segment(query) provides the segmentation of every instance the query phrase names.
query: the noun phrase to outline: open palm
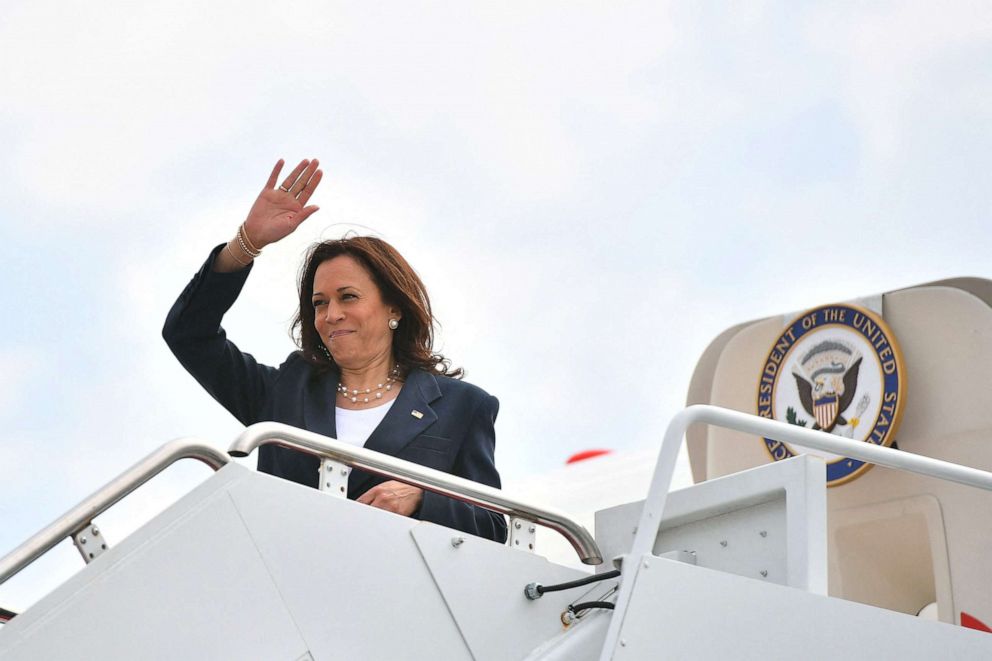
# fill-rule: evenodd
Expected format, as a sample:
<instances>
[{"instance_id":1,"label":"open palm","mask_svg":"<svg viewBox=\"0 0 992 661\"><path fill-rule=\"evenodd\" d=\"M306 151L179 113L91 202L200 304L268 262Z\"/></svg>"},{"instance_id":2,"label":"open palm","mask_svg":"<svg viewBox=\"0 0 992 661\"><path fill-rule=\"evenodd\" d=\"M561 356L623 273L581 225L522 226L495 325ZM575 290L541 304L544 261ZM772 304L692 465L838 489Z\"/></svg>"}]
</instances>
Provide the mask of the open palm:
<instances>
[{"instance_id":1,"label":"open palm","mask_svg":"<svg viewBox=\"0 0 992 661\"><path fill-rule=\"evenodd\" d=\"M307 203L319 184L323 174L319 167L319 160L302 160L277 189L276 184L284 162L281 158L274 167L264 187L249 212L244 224L245 231L253 245L260 249L289 235L305 220L318 210L318 206L307 206Z\"/></svg>"}]
</instances>

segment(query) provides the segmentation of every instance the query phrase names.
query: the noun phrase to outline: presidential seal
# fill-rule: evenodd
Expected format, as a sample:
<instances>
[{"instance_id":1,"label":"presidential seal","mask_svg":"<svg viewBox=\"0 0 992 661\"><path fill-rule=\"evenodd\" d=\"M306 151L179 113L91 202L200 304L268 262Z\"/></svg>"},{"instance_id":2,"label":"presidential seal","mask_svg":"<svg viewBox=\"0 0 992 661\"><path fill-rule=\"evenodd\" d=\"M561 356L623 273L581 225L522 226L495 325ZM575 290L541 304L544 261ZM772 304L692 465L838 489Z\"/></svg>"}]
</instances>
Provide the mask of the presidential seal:
<instances>
[{"instance_id":1,"label":"presidential seal","mask_svg":"<svg viewBox=\"0 0 992 661\"><path fill-rule=\"evenodd\" d=\"M879 445L891 446L899 423L904 402L905 373L901 354L892 332L882 319L869 311L852 305L837 304L820 307L806 312L792 321L774 343L763 365L758 387L757 412L760 416ZM827 463L827 486L836 486L856 478L872 466L862 461L808 449L765 438L765 447L776 462L805 452L823 457Z\"/></svg>"}]
</instances>

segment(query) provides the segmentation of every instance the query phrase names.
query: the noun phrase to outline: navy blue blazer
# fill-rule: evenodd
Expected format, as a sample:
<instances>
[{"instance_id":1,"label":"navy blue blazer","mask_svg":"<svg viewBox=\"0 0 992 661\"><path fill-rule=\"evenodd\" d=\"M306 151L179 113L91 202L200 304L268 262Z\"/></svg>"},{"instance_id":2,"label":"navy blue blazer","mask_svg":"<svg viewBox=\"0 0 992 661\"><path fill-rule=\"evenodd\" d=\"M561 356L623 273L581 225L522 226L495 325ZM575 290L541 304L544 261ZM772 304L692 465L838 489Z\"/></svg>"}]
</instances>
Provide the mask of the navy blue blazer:
<instances>
[{"instance_id":1,"label":"navy blue blazer","mask_svg":"<svg viewBox=\"0 0 992 661\"><path fill-rule=\"evenodd\" d=\"M163 331L164 339L184 367L213 397L246 426L263 420L280 422L336 438L335 405L339 376L337 372L320 372L295 351L277 368L263 365L228 340L220 322L241 291L251 267L232 273L216 273L211 266L221 246L215 249L179 297L168 314ZM501 482L494 461L494 423L498 410L498 400L475 385L419 370L409 373L389 412L367 441L364 447L498 488ZM426 490L415 517L501 542L506 540L506 523L503 516ZM269 445L259 448L258 470L313 487L318 485L319 462L315 457L287 448ZM386 478L355 470L349 478L348 498L354 499Z\"/></svg>"}]
</instances>

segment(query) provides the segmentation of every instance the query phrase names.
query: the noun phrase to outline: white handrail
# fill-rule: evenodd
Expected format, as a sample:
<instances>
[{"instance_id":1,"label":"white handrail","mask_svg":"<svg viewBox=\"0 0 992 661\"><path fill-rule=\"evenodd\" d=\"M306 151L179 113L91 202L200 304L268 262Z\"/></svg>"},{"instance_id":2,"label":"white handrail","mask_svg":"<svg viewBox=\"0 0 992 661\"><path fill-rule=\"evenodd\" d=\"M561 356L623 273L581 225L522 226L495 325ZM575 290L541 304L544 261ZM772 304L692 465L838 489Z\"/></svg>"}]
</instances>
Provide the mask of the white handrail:
<instances>
[{"instance_id":1,"label":"white handrail","mask_svg":"<svg viewBox=\"0 0 992 661\"><path fill-rule=\"evenodd\" d=\"M195 438L180 438L165 444L145 457L95 492L9 553L0 560L0 585L6 581L63 540L88 526L93 519L169 466L177 461L187 458L197 459L217 471L231 460L227 455Z\"/></svg>"},{"instance_id":2,"label":"white handrail","mask_svg":"<svg viewBox=\"0 0 992 661\"><path fill-rule=\"evenodd\" d=\"M711 405L692 405L681 411L671 420L665 434L632 550L634 554L650 552L660 525L678 454L687 428L693 423L705 423L852 458L887 467L916 473L992 491L992 473L875 444L847 439L831 434Z\"/></svg>"},{"instance_id":3,"label":"white handrail","mask_svg":"<svg viewBox=\"0 0 992 661\"><path fill-rule=\"evenodd\" d=\"M645 501L630 554L637 562L632 563L634 572L641 557L652 552L659 530L679 450L688 427L695 423L704 423L852 458L887 467L916 473L992 491L992 473L875 444L856 441L778 421L710 405L691 405L672 418L666 430L647 497ZM623 617L632 593L632 573L624 573L617 599L616 608L607 633L600 657L601 661L608 660L617 646ZM624 570L632 564L624 562Z\"/></svg>"}]
</instances>

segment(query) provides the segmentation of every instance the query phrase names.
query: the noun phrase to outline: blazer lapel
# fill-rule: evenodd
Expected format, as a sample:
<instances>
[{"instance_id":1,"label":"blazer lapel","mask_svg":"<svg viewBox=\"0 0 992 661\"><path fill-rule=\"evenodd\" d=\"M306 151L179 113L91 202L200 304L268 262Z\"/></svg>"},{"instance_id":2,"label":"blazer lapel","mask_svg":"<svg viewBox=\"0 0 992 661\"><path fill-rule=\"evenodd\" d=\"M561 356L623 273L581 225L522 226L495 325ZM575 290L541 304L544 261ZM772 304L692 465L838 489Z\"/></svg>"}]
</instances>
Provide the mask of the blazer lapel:
<instances>
[{"instance_id":1,"label":"blazer lapel","mask_svg":"<svg viewBox=\"0 0 992 661\"><path fill-rule=\"evenodd\" d=\"M318 376L313 376L306 389L303 404L303 428L309 431L334 438L336 438L336 424L335 411L339 374L335 371L331 371Z\"/></svg>"},{"instance_id":2,"label":"blazer lapel","mask_svg":"<svg viewBox=\"0 0 992 661\"><path fill-rule=\"evenodd\" d=\"M442 396L435 377L427 372L415 370L408 375L400 392L387 414L365 443L365 448L393 456L397 456L401 450L437 420L437 416L430 404ZM353 480L349 488L349 493L361 494L368 488L366 484L373 476L357 470L352 476Z\"/></svg>"}]
</instances>

